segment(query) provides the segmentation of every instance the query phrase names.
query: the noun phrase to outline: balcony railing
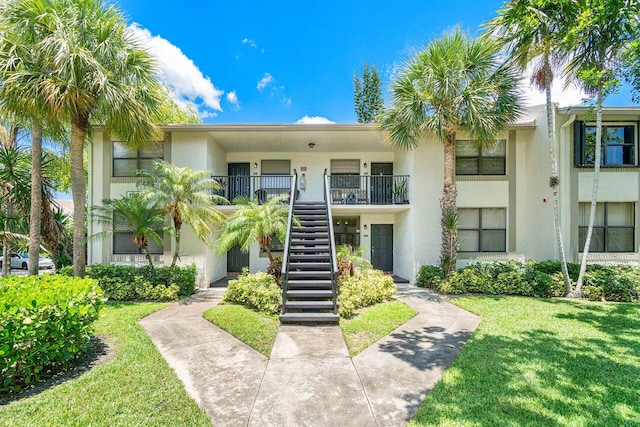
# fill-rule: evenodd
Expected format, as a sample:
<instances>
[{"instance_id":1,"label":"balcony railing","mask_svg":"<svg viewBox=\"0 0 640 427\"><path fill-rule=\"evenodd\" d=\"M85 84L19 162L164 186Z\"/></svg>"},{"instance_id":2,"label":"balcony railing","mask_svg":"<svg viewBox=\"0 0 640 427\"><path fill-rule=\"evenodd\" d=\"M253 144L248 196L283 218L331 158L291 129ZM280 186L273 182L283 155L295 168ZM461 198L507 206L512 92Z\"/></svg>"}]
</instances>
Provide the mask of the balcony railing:
<instances>
[{"instance_id":1,"label":"balcony railing","mask_svg":"<svg viewBox=\"0 0 640 427\"><path fill-rule=\"evenodd\" d=\"M409 175L357 175L335 174L329 176L331 201L332 204L361 204L376 205L405 204L409 203L408 197L409 191Z\"/></svg>"},{"instance_id":2,"label":"balcony railing","mask_svg":"<svg viewBox=\"0 0 640 427\"><path fill-rule=\"evenodd\" d=\"M214 176L210 177L221 187L215 194L216 194L224 197L232 203L236 198L245 198L262 203L274 197L280 196L284 194L289 194L291 185L292 175L258 175L256 176Z\"/></svg>"}]
</instances>

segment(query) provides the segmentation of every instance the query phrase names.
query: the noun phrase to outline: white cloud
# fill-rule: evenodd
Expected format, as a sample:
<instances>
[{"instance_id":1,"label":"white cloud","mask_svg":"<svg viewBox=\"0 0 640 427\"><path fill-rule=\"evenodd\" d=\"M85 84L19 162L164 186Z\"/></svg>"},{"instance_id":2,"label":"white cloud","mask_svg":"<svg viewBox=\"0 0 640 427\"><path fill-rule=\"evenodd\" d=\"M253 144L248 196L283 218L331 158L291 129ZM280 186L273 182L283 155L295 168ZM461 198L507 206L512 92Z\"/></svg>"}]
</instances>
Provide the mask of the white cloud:
<instances>
[{"instance_id":1,"label":"white cloud","mask_svg":"<svg viewBox=\"0 0 640 427\"><path fill-rule=\"evenodd\" d=\"M239 102L236 91L232 89L232 91L226 93L226 100L231 104L234 109L239 109Z\"/></svg>"},{"instance_id":2,"label":"white cloud","mask_svg":"<svg viewBox=\"0 0 640 427\"><path fill-rule=\"evenodd\" d=\"M241 44L246 44L254 48L256 48L258 47L256 43L256 42L251 39L247 38L244 38L241 42L243 43Z\"/></svg>"},{"instance_id":3,"label":"white cloud","mask_svg":"<svg viewBox=\"0 0 640 427\"><path fill-rule=\"evenodd\" d=\"M258 82L257 87L258 90L261 91L267 86L274 81L274 80L271 74L265 72L261 80Z\"/></svg>"},{"instance_id":4,"label":"white cloud","mask_svg":"<svg viewBox=\"0 0 640 427\"><path fill-rule=\"evenodd\" d=\"M305 115L305 116L295 122L295 124L334 124L335 122L321 116L311 116Z\"/></svg>"},{"instance_id":5,"label":"white cloud","mask_svg":"<svg viewBox=\"0 0 640 427\"><path fill-rule=\"evenodd\" d=\"M208 76L204 76L202 72L193 61L184 54L179 48L160 36L153 36L150 31L133 22L128 28L135 38L141 42L157 60L161 78L165 85L169 87L171 95L180 106L184 106L190 102L196 105L201 118L214 117L216 113L206 110L222 111L220 100L224 92L216 88Z\"/></svg>"}]
</instances>

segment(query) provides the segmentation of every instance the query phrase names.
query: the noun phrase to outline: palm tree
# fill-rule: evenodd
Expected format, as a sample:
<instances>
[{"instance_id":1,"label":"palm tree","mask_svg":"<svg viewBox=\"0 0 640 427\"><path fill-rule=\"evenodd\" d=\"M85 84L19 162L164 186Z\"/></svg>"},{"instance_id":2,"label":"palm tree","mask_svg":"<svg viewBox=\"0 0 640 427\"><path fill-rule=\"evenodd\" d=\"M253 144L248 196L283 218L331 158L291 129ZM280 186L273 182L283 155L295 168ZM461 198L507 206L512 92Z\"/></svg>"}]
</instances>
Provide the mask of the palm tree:
<instances>
[{"instance_id":1,"label":"palm tree","mask_svg":"<svg viewBox=\"0 0 640 427\"><path fill-rule=\"evenodd\" d=\"M601 161L602 135L602 106L604 98L620 85L619 75L623 70L623 55L630 45L640 37L638 26L638 0L577 0L579 16L565 38L567 45L574 53L568 68L569 72L575 75L587 93L595 97L596 124L594 174L589 221L578 280L575 287L569 296L581 297L584 277L596 212Z\"/></svg>"},{"instance_id":2,"label":"palm tree","mask_svg":"<svg viewBox=\"0 0 640 427\"><path fill-rule=\"evenodd\" d=\"M102 206L92 206L91 220L110 227L108 230L94 234L89 238L103 238L113 235L115 226L124 225L132 234L132 242L142 250L151 268L153 268L153 262L148 249L149 238L158 245L162 245L162 237L164 214L163 209L157 205L150 205L143 196L137 193L133 193L116 199L106 199L102 201Z\"/></svg>"},{"instance_id":3,"label":"palm tree","mask_svg":"<svg viewBox=\"0 0 640 427\"><path fill-rule=\"evenodd\" d=\"M3 71L3 92L9 96L4 101L12 99L31 99L28 111L38 118L43 110L47 117L56 117L61 122L71 124L71 176L74 207L74 276L84 276L85 265L84 226L84 209L86 198L83 158L85 141L90 122L103 124L107 131L115 133L125 142L137 147L153 139L158 130L152 121L161 96L154 61L126 29L126 21L118 10L100 0L5 0L1 14L9 16L13 22L21 22L33 32L33 39L25 41L14 40L19 48L4 53L13 55L8 62L12 66ZM36 64L29 63L34 58L38 60ZM28 51L33 55L22 55Z\"/></svg>"},{"instance_id":4,"label":"palm tree","mask_svg":"<svg viewBox=\"0 0 640 427\"><path fill-rule=\"evenodd\" d=\"M252 243L257 242L260 248L266 251L269 260L273 265L274 259L271 250L272 237L276 235L281 242L285 242L288 222L289 207L284 202L288 196L284 195L269 199L262 204L245 198L239 198L234 201L238 206L238 210L225 220L221 228L215 247L216 252L221 255L227 253L234 245L239 245L241 249L246 252Z\"/></svg>"},{"instance_id":5,"label":"palm tree","mask_svg":"<svg viewBox=\"0 0 640 427\"><path fill-rule=\"evenodd\" d=\"M547 131L548 143L551 171L549 182L552 191L554 222L557 245L561 259L563 277L567 295L571 290L571 283L568 272L559 212L557 142L555 132L555 116L551 93L555 70L566 63L569 53L564 48L562 42L575 15L575 3L564 0L512 0L498 11L499 16L486 23L485 27L490 35L498 36L498 40L508 46L511 58L524 73L531 66L531 80L535 87L546 92Z\"/></svg>"},{"instance_id":6,"label":"palm tree","mask_svg":"<svg viewBox=\"0 0 640 427\"><path fill-rule=\"evenodd\" d=\"M510 64L501 64L499 60L500 44L489 38L472 39L459 28L433 41L404 67L392 85L392 105L384 114L380 123L381 129L390 143L402 149L415 148L427 134L433 133L444 144L444 186L441 201L442 222L456 213L455 154L456 133L460 129L466 131L479 145L489 145L495 143L496 136L506 128L520 113L518 84L519 76L516 67ZM457 234L447 227L442 228L442 247L440 261L445 277L455 270L457 255Z\"/></svg>"},{"instance_id":7,"label":"palm tree","mask_svg":"<svg viewBox=\"0 0 640 427\"><path fill-rule=\"evenodd\" d=\"M155 161L151 171L139 170L138 174L142 179L138 182L139 188L143 188L142 195L148 203L158 204L171 219L173 226L173 232L175 239L175 250L170 268L174 268L179 257L182 225L187 224L194 232L196 236L208 246L212 247L211 238L215 225L223 220L224 216L216 207L216 203L227 203L226 199L214 193L220 189L218 184L210 178L211 173L207 171L196 171L186 167L182 168L162 161Z\"/></svg>"}]
</instances>

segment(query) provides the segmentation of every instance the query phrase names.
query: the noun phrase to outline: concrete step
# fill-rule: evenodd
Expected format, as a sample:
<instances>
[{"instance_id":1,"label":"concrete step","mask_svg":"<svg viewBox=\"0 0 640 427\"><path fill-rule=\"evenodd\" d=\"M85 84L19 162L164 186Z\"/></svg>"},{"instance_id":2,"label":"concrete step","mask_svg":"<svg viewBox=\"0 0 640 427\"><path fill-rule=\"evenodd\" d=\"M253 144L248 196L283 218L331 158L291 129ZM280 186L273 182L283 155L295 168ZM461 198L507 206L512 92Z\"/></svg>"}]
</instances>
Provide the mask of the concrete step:
<instances>
[{"instance_id":1,"label":"concrete step","mask_svg":"<svg viewBox=\"0 0 640 427\"><path fill-rule=\"evenodd\" d=\"M289 269L290 273L292 271L301 270L305 271L314 270L323 271L331 269L331 263L327 262L290 262Z\"/></svg>"},{"instance_id":2,"label":"concrete step","mask_svg":"<svg viewBox=\"0 0 640 427\"><path fill-rule=\"evenodd\" d=\"M310 271L289 271L289 280L306 279L315 279L319 278L324 279L330 279L331 275L331 271L327 270L323 271L312 270Z\"/></svg>"},{"instance_id":3,"label":"concrete step","mask_svg":"<svg viewBox=\"0 0 640 427\"><path fill-rule=\"evenodd\" d=\"M332 284L330 280L308 280L290 279L287 283L288 289L293 290L293 289L300 290L332 290ZM289 295L289 292L286 294Z\"/></svg>"},{"instance_id":4,"label":"concrete step","mask_svg":"<svg viewBox=\"0 0 640 427\"><path fill-rule=\"evenodd\" d=\"M286 309L301 310L333 310L333 301L288 301L284 304Z\"/></svg>"},{"instance_id":5,"label":"concrete step","mask_svg":"<svg viewBox=\"0 0 640 427\"><path fill-rule=\"evenodd\" d=\"M292 246L300 245L311 246L309 245L323 246L327 246L327 248L329 243L328 239L303 239L297 238L295 239L291 239L291 242Z\"/></svg>"},{"instance_id":6,"label":"concrete step","mask_svg":"<svg viewBox=\"0 0 640 427\"><path fill-rule=\"evenodd\" d=\"M290 251L291 254L302 253L309 253L313 254L318 253L328 253L329 251L328 246L305 245L304 244L295 246L297 245L292 244Z\"/></svg>"},{"instance_id":7,"label":"concrete step","mask_svg":"<svg viewBox=\"0 0 640 427\"><path fill-rule=\"evenodd\" d=\"M287 301L290 299L303 299L307 300L314 299L320 300L325 299L329 299L333 297L333 293L332 290L287 290Z\"/></svg>"},{"instance_id":8,"label":"concrete step","mask_svg":"<svg viewBox=\"0 0 640 427\"><path fill-rule=\"evenodd\" d=\"M291 233L291 238L294 239L300 239L304 240L315 239L322 239L320 238L328 239L327 231L315 233L313 232L307 232L306 230L303 232L295 232Z\"/></svg>"},{"instance_id":9,"label":"concrete step","mask_svg":"<svg viewBox=\"0 0 640 427\"><path fill-rule=\"evenodd\" d=\"M289 257L291 263L304 263L313 261L316 262L325 262L330 263L330 258L329 254L316 254L310 253L296 254L292 253Z\"/></svg>"},{"instance_id":10,"label":"concrete step","mask_svg":"<svg viewBox=\"0 0 640 427\"><path fill-rule=\"evenodd\" d=\"M340 318L339 314L329 313L314 313L304 312L302 313L286 313L279 316L281 322L284 323L335 323L339 322Z\"/></svg>"}]
</instances>

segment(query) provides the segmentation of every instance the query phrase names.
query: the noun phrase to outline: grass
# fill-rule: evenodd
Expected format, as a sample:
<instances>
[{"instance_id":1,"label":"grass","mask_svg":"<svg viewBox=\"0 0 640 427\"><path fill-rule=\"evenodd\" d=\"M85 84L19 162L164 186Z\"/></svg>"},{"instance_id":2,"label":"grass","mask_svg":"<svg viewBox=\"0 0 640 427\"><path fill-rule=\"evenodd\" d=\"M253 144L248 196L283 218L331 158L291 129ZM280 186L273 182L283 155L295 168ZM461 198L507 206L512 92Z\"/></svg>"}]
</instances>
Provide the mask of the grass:
<instances>
[{"instance_id":1,"label":"grass","mask_svg":"<svg viewBox=\"0 0 640 427\"><path fill-rule=\"evenodd\" d=\"M622 426L640 425L640 304L596 303L562 300L546 300L512 297L469 297L454 300L455 304L483 317L482 323L423 403L410 425L469 426L543 426L554 425L577 426Z\"/></svg>"},{"instance_id":2,"label":"grass","mask_svg":"<svg viewBox=\"0 0 640 427\"><path fill-rule=\"evenodd\" d=\"M364 311L358 315L350 319L341 319L340 324L350 355L353 357L416 315L416 312L404 303L397 301L390 301L378 304Z\"/></svg>"},{"instance_id":3,"label":"grass","mask_svg":"<svg viewBox=\"0 0 640 427\"><path fill-rule=\"evenodd\" d=\"M267 357L270 355L278 329L279 323L276 316L268 316L264 314L256 312L239 305L227 304L219 304L204 312L204 317L254 349L258 351Z\"/></svg>"},{"instance_id":4,"label":"grass","mask_svg":"<svg viewBox=\"0 0 640 427\"><path fill-rule=\"evenodd\" d=\"M210 426L210 422L206 415L187 394L182 384L158 352L146 334L137 323L139 319L167 305L157 303L107 303L96 323L96 334L104 339L112 347L110 357L78 376L59 385L51 386L36 394L16 400L0 408L0 426L60 426L64 425L83 426L135 426L139 425L156 426L177 425Z\"/></svg>"}]
</instances>

